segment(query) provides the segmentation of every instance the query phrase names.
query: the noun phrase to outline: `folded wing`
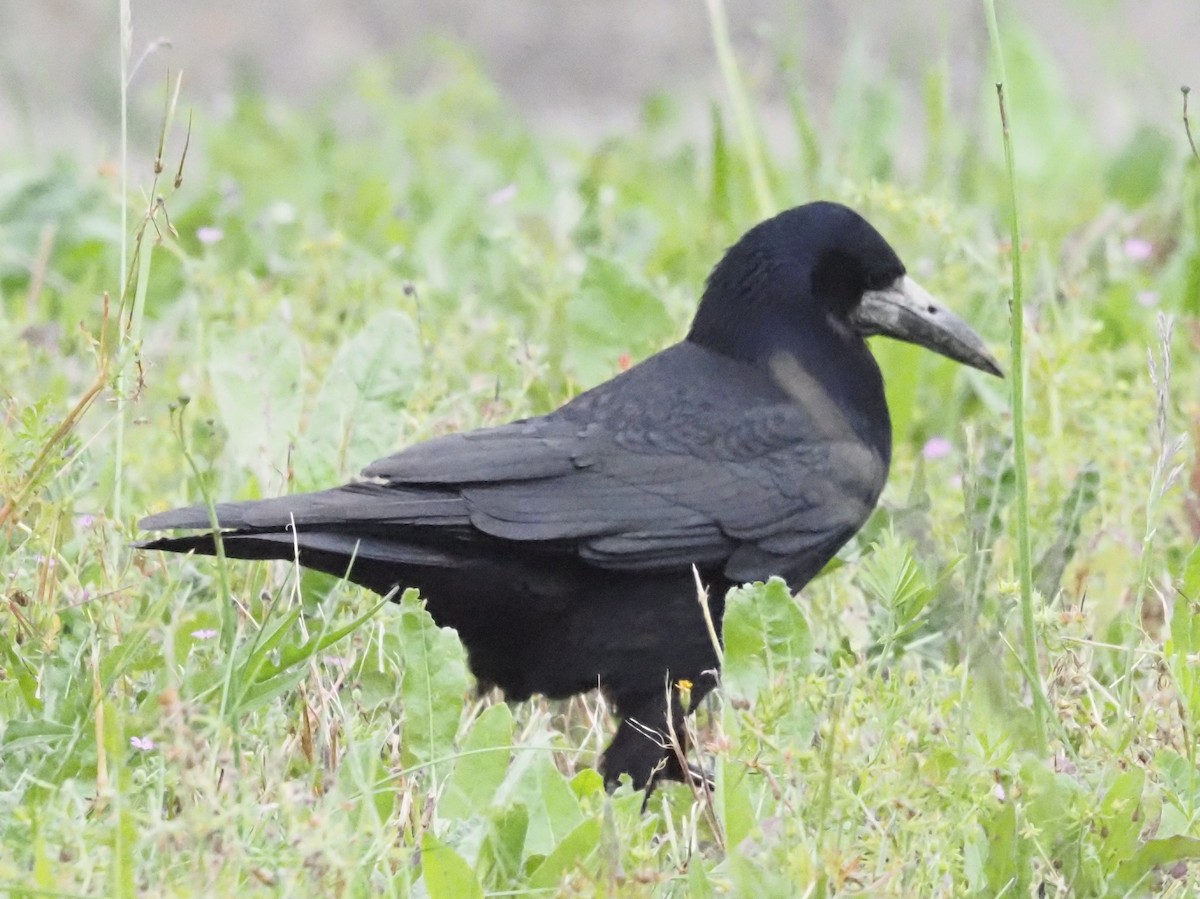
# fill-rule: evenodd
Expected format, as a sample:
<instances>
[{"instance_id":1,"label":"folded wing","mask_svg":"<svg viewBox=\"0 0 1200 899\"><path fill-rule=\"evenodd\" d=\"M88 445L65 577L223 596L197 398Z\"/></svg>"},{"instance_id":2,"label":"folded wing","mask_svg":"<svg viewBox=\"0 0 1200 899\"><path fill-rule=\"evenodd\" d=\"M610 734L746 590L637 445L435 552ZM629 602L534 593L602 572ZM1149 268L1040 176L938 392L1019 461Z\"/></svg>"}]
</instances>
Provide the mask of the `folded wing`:
<instances>
[{"instance_id":1,"label":"folded wing","mask_svg":"<svg viewBox=\"0 0 1200 899\"><path fill-rule=\"evenodd\" d=\"M373 463L363 473L368 480L327 491L254 502L218 504L215 511L220 527L241 536L270 534L273 542L296 539L353 548L361 556L383 561L452 564L481 543L576 555L603 569L637 571L720 566L730 581L748 581L779 573L798 583L811 577L867 518L886 477L886 460L844 428L815 427L812 412L754 374L709 370L728 363L699 356L700 349L681 344L545 417L430 440ZM141 523L147 529L210 528L209 514L203 506L152 515Z\"/></svg>"}]
</instances>

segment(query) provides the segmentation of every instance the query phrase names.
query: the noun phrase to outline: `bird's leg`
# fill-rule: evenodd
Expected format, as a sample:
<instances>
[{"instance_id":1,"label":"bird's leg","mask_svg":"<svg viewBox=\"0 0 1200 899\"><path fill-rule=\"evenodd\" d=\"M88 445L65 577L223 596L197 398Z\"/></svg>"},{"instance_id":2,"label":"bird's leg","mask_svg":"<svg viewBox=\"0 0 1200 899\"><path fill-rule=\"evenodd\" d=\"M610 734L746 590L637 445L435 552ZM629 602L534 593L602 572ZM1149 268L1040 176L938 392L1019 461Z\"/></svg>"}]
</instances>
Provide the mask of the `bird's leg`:
<instances>
[{"instance_id":1,"label":"bird's leg","mask_svg":"<svg viewBox=\"0 0 1200 899\"><path fill-rule=\"evenodd\" d=\"M619 713L623 716L613 740L605 752L601 764L606 786L611 791L619 785L620 775L629 774L634 789L651 789L659 779L687 781L694 777L690 764L685 767L688 740L685 725L685 712L673 688L670 692L670 714L666 689L634 702L620 702Z\"/></svg>"}]
</instances>

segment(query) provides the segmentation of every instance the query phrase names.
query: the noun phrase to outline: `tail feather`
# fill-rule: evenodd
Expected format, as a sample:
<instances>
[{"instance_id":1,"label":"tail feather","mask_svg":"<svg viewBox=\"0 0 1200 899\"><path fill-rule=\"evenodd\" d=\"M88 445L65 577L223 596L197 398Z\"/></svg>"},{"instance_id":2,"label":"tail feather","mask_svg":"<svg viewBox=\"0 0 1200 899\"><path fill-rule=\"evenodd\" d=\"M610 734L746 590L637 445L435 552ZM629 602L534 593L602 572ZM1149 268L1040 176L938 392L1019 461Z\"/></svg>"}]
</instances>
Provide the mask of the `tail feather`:
<instances>
[{"instance_id":1,"label":"tail feather","mask_svg":"<svg viewBox=\"0 0 1200 899\"><path fill-rule=\"evenodd\" d=\"M448 566L462 560L448 552L432 546L369 535L315 531L245 532L233 531L220 533L223 552L229 558L253 560L287 560L299 557L303 561L305 554L316 552L343 557L347 566L352 559L366 559L395 565ZM196 535L157 538L135 544L136 548L181 553L193 552L205 555L216 555L216 537L212 532Z\"/></svg>"},{"instance_id":2,"label":"tail feather","mask_svg":"<svg viewBox=\"0 0 1200 899\"><path fill-rule=\"evenodd\" d=\"M463 562L457 543L468 536L469 518L464 501L457 494L439 487L401 488L366 482L323 491L256 501L220 503L213 509L224 554L230 558L254 560L298 560L302 565L342 577L382 593L403 582L414 568L449 568ZM196 505L150 515L138 523L143 530L202 530L207 533L156 538L136 544L141 549L216 555L217 543L208 506Z\"/></svg>"},{"instance_id":3,"label":"tail feather","mask_svg":"<svg viewBox=\"0 0 1200 899\"><path fill-rule=\"evenodd\" d=\"M303 566L346 579L384 595L394 587L401 587L415 583L413 574L417 569L452 568L463 560L434 546L368 535L315 531L238 532L233 531L220 534L223 552L228 558L252 560L296 560ZM214 533L160 538L135 544L139 549L215 555L217 545Z\"/></svg>"},{"instance_id":4,"label":"tail feather","mask_svg":"<svg viewBox=\"0 0 1200 899\"><path fill-rule=\"evenodd\" d=\"M466 525L469 520L465 503L458 494L439 488L401 488L366 482L350 484L329 490L254 501L217 503L214 510L220 529L273 531L290 526L352 525L379 522L405 523L438 526ZM193 505L148 516L139 522L139 528L146 530L210 529L212 525L207 505Z\"/></svg>"}]
</instances>

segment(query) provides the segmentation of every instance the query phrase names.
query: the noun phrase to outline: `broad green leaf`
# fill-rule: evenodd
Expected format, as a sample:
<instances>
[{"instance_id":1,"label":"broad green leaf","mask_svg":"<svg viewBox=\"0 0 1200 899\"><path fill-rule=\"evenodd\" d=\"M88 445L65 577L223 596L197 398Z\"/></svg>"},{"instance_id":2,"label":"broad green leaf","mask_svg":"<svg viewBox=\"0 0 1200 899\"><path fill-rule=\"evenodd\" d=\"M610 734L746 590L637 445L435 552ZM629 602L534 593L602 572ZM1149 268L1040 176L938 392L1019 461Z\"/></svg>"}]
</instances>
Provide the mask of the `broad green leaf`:
<instances>
[{"instance_id":1,"label":"broad green leaf","mask_svg":"<svg viewBox=\"0 0 1200 899\"><path fill-rule=\"evenodd\" d=\"M392 450L396 442L396 412L404 407L423 359L418 331L412 317L395 310L386 310L373 316L365 327L342 345L328 371L306 419L311 423L300 443L296 458L298 482L313 486L348 476L368 462Z\"/></svg>"},{"instance_id":2,"label":"broad green leaf","mask_svg":"<svg viewBox=\"0 0 1200 899\"><path fill-rule=\"evenodd\" d=\"M396 696L400 679L398 675L391 670L364 670L358 679L359 701L364 708L371 708L392 700Z\"/></svg>"},{"instance_id":3,"label":"broad green leaf","mask_svg":"<svg viewBox=\"0 0 1200 899\"><path fill-rule=\"evenodd\" d=\"M981 829L969 831L963 843L962 856L964 874L969 891L973 894L983 894L986 886L986 869L989 852L989 843L984 833Z\"/></svg>"},{"instance_id":4,"label":"broad green leaf","mask_svg":"<svg viewBox=\"0 0 1200 899\"><path fill-rule=\"evenodd\" d=\"M483 889L471 868L452 848L439 840L428 829L422 837L421 852L421 866L426 889L431 899L483 899Z\"/></svg>"},{"instance_id":5,"label":"broad green leaf","mask_svg":"<svg viewBox=\"0 0 1200 899\"><path fill-rule=\"evenodd\" d=\"M100 183L66 158L56 156L50 163L33 166L7 165L0 181L0 221L3 225L4 252L0 253L0 279L30 275L27 260L35 258L47 224L54 223L55 273L68 280L79 275L77 271L61 271L63 256L74 257L82 247L106 248L118 240L119 228L116 220L106 212L107 199Z\"/></svg>"},{"instance_id":6,"label":"broad green leaf","mask_svg":"<svg viewBox=\"0 0 1200 899\"><path fill-rule=\"evenodd\" d=\"M1200 805L1200 768L1186 757L1173 750L1165 748L1154 754L1154 769L1168 791L1186 805Z\"/></svg>"},{"instance_id":7,"label":"broad green leaf","mask_svg":"<svg viewBox=\"0 0 1200 899\"><path fill-rule=\"evenodd\" d=\"M671 334L674 324L656 293L634 277L629 268L602 256L590 255L578 292L571 297L567 306L567 320L570 331L570 364L580 382L590 384L616 374L620 357L625 353L640 359L651 347L652 334L662 339Z\"/></svg>"},{"instance_id":8,"label":"broad green leaf","mask_svg":"<svg viewBox=\"0 0 1200 899\"><path fill-rule=\"evenodd\" d=\"M1184 563L1180 589L1183 596L1195 601L1200 601L1200 542L1197 542L1188 554Z\"/></svg>"},{"instance_id":9,"label":"broad green leaf","mask_svg":"<svg viewBox=\"0 0 1200 899\"><path fill-rule=\"evenodd\" d=\"M1037 828L1049 845L1053 846L1056 842L1078 840L1078 835L1072 830L1078 828L1080 809L1087 807L1090 798L1077 781L1068 775L1054 773L1041 760L1031 759L1021 766L1021 786L1024 803L1024 814L1032 826Z\"/></svg>"},{"instance_id":10,"label":"broad green leaf","mask_svg":"<svg viewBox=\"0 0 1200 899\"><path fill-rule=\"evenodd\" d=\"M798 882L804 886L799 895L809 894L814 897L830 897L830 892L823 883L824 878L809 877L797 879L793 873L780 866L771 864L771 859L753 856L744 852L730 851L720 869L721 874L731 876L733 890L723 890L721 894L762 899L794 899L797 895Z\"/></svg>"},{"instance_id":11,"label":"broad green leaf","mask_svg":"<svg viewBox=\"0 0 1200 899\"><path fill-rule=\"evenodd\" d=\"M347 812L354 827L378 833L384 830L396 804L397 790L382 757L378 740L360 740L349 744L340 764L339 779L353 785L352 798L346 801Z\"/></svg>"},{"instance_id":12,"label":"broad green leaf","mask_svg":"<svg viewBox=\"0 0 1200 899\"><path fill-rule=\"evenodd\" d=\"M399 637L405 667L401 686L405 715L402 742L403 761L406 766L432 761L452 753L468 682L463 649L455 631L438 627L413 591L409 591L401 602Z\"/></svg>"},{"instance_id":13,"label":"broad green leaf","mask_svg":"<svg viewBox=\"0 0 1200 899\"><path fill-rule=\"evenodd\" d=\"M709 872L707 866L703 864L689 864L686 878L687 888L686 895L691 899L715 899L716 894L713 883L708 876Z\"/></svg>"},{"instance_id":14,"label":"broad green leaf","mask_svg":"<svg viewBox=\"0 0 1200 899\"><path fill-rule=\"evenodd\" d=\"M574 795L583 803L590 797L601 796L605 793L605 788L603 778L595 768L585 768L577 773L570 781L570 786Z\"/></svg>"},{"instance_id":15,"label":"broad green leaf","mask_svg":"<svg viewBox=\"0 0 1200 899\"><path fill-rule=\"evenodd\" d=\"M475 721L462 744L457 759L443 789L438 806L439 814L449 819L474 817L489 805L505 777L510 762L513 724L512 714L507 704L498 704L485 709Z\"/></svg>"},{"instance_id":16,"label":"broad green leaf","mask_svg":"<svg viewBox=\"0 0 1200 899\"><path fill-rule=\"evenodd\" d=\"M757 823L750 796L746 768L742 765L730 762L723 754L716 759L716 775L717 783L715 797L716 811L724 832L726 845L731 853L748 837Z\"/></svg>"},{"instance_id":17,"label":"broad green leaf","mask_svg":"<svg viewBox=\"0 0 1200 899\"><path fill-rule=\"evenodd\" d=\"M8 722L5 726L0 744L5 750L12 751L33 745L42 744L48 747L74 735L75 728L58 722L44 720L24 721L17 720Z\"/></svg>"},{"instance_id":18,"label":"broad green leaf","mask_svg":"<svg viewBox=\"0 0 1200 899\"><path fill-rule=\"evenodd\" d=\"M525 843L529 825L529 813L522 804L514 804L501 809L491 810L488 819L488 827L479 852L479 861L477 866L481 879L489 890L502 890L519 884L523 869Z\"/></svg>"},{"instance_id":19,"label":"broad green leaf","mask_svg":"<svg viewBox=\"0 0 1200 899\"><path fill-rule=\"evenodd\" d=\"M598 848L601 835L601 821L597 818L591 818L582 822L565 837L547 856L529 878L529 888L536 890L548 890L557 886L568 872L574 868L586 865L588 861Z\"/></svg>"},{"instance_id":20,"label":"broad green leaf","mask_svg":"<svg viewBox=\"0 0 1200 899\"><path fill-rule=\"evenodd\" d=\"M1138 837L1145 824L1142 806L1142 796L1145 780L1144 770L1139 767L1133 767L1118 776L1107 789L1100 805L1095 827L1100 837L1101 849L1107 868L1113 869L1121 862L1132 857L1137 849Z\"/></svg>"},{"instance_id":21,"label":"broad green leaf","mask_svg":"<svg viewBox=\"0 0 1200 899\"><path fill-rule=\"evenodd\" d=\"M998 804L986 819L984 825L988 840L988 853L983 865L990 895L1027 895L1029 874L1029 847L1019 834L1017 809L1014 801L1010 798Z\"/></svg>"},{"instance_id":22,"label":"broad green leaf","mask_svg":"<svg viewBox=\"0 0 1200 899\"><path fill-rule=\"evenodd\" d=\"M1113 886L1124 895L1130 895L1135 889L1148 887L1147 878L1153 868L1171 864L1181 861L1193 861L1200 860L1200 838L1178 835L1162 839L1154 839L1143 843L1131 858L1122 863L1115 876Z\"/></svg>"},{"instance_id":23,"label":"broad green leaf","mask_svg":"<svg viewBox=\"0 0 1200 899\"><path fill-rule=\"evenodd\" d=\"M1193 720L1200 712L1200 671L1194 661L1194 656L1200 649L1200 602L1195 598L1196 594L1182 590L1174 605L1170 622L1170 637L1166 644L1165 651L1182 703ZM1194 551L1188 562L1188 567L1200 557L1200 551Z\"/></svg>"},{"instance_id":24,"label":"broad green leaf","mask_svg":"<svg viewBox=\"0 0 1200 899\"><path fill-rule=\"evenodd\" d=\"M779 675L800 676L808 671L812 652L812 636L807 620L782 579L773 577L765 584L758 584L731 592L727 598L723 627L725 650L723 681L727 691L752 700Z\"/></svg>"},{"instance_id":25,"label":"broad green leaf","mask_svg":"<svg viewBox=\"0 0 1200 899\"><path fill-rule=\"evenodd\" d=\"M208 363L208 372L219 420L226 434L225 456L235 464L264 477L273 465L283 460L284 451L297 433L301 413L302 347L294 332L275 321L251 329L214 332Z\"/></svg>"},{"instance_id":26,"label":"broad green leaf","mask_svg":"<svg viewBox=\"0 0 1200 899\"><path fill-rule=\"evenodd\" d=\"M583 820L580 804L567 780L554 764L548 734L535 734L525 741L525 751L516 754L505 781L495 800L499 804L515 802L524 805L529 811L530 826L526 842L528 855L547 855L572 830ZM545 751L528 751L538 745L545 745Z\"/></svg>"}]
</instances>

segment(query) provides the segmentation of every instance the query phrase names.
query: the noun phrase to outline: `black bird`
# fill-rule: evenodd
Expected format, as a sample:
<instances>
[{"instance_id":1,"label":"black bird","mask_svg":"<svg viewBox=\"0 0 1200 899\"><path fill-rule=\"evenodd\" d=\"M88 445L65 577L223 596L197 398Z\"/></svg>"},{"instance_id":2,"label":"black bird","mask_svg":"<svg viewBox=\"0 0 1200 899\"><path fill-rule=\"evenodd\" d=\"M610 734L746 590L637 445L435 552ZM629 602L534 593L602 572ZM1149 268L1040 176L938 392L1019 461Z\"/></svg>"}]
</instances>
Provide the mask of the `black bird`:
<instances>
[{"instance_id":1,"label":"black bird","mask_svg":"<svg viewBox=\"0 0 1200 899\"><path fill-rule=\"evenodd\" d=\"M996 376L1001 370L976 333L914 282L887 241L857 213L836 203L818 202L785 211L747 231L712 271L687 338L546 415L429 440L371 464L358 481L323 492L215 506L227 557L291 560L347 579L379 593L415 585L437 623L457 629L481 686L499 686L510 700L541 693L553 699L602 688L622 720L600 764L610 788L626 773L637 787L650 787L658 777L682 779L688 770L664 735L684 736L683 717L714 686L718 659L698 602L694 568L708 591L718 633L729 587L779 574L798 592L866 521L885 484L891 453L890 423L881 374L864 338L878 333L914 343ZM199 505L152 515L140 523L143 529L211 529L207 508ZM143 548L214 554L212 531L196 535L155 539ZM674 686L691 681L687 709Z\"/></svg>"}]
</instances>

